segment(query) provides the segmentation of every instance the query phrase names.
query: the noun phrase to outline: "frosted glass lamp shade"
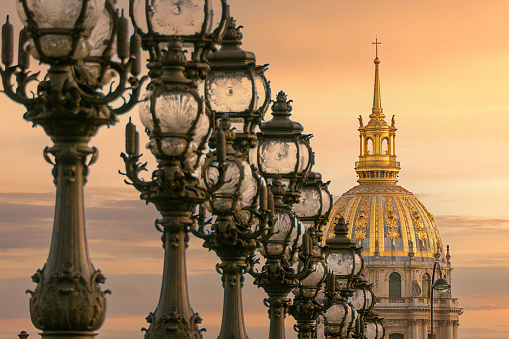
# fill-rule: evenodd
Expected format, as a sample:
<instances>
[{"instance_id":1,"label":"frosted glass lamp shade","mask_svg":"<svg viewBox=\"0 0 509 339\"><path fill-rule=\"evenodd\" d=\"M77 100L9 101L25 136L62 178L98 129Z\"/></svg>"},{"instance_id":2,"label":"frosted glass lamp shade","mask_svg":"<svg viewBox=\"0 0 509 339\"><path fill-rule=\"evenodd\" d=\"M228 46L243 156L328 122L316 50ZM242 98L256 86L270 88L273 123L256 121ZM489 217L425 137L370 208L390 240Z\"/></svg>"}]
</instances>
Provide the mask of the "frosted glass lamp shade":
<instances>
[{"instance_id":1,"label":"frosted glass lamp shade","mask_svg":"<svg viewBox=\"0 0 509 339\"><path fill-rule=\"evenodd\" d=\"M336 253L329 253L326 260L327 265L330 271L337 277L338 281L341 285L341 288L349 288L350 283L353 277L357 276L361 272L362 266L363 268L362 258L357 252L353 251L343 251Z\"/></svg>"},{"instance_id":2,"label":"frosted glass lamp shade","mask_svg":"<svg viewBox=\"0 0 509 339\"><path fill-rule=\"evenodd\" d=\"M253 98L253 84L247 74L229 72L227 73L216 73L210 76L207 82L206 88L209 100L212 110L220 113L243 112L249 109Z\"/></svg>"},{"instance_id":3,"label":"frosted glass lamp shade","mask_svg":"<svg viewBox=\"0 0 509 339\"><path fill-rule=\"evenodd\" d=\"M91 43L87 40L91 31L96 25L105 9L105 0L89 0L85 2L84 0L18 0L17 5L18 14L27 27L30 27L29 33L31 38L28 43L28 49L35 58L60 59L70 58L79 60L87 57L92 49ZM28 25L29 22L36 25Z\"/></svg>"},{"instance_id":4,"label":"frosted glass lamp shade","mask_svg":"<svg viewBox=\"0 0 509 339\"><path fill-rule=\"evenodd\" d=\"M187 57L195 61L203 61L209 51L215 43L219 43L226 29L226 20L228 16L228 11L226 0L130 0L130 10L133 25L141 36L144 42L143 48L151 51L158 59L161 51L161 44L165 44L170 37L177 36L181 38L185 49L191 51Z\"/></svg>"},{"instance_id":5,"label":"frosted glass lamp shade","mask_svg":"<svg viewBox=\"0 0 509 339\"><path fill-rule=\"evenodd\" d=\"M340 334L346 336L357 316L356 311L352 309L352 307L346 303L342 302L338 304L333 304L325 313L326 334L334 334L336 335Z\"/></svg>"},{"instance_id":6,"label":"frosted glass lamp shade","mask_svg":"<svg viewBox=\"0 0 509 339\"><path fill-rule=\"evenodd\" d=\"M295 227L294 220L289 214L284 212L276 211L274 218L274 233L267 242L267 251L269 255L279 255L283 254L290 240L292 232Z\"/></svg>"},{"instance_id":7,"label":"frosted glass lamp shade","mask_svg":"<svg viewBox=\"0 0 509 339\"><path fill-rule=\"evenodd\" d=\"M301 191L301 195L297 204L292 205L292 210L296 213L297 217L301 218L305 217L309 218L314 217L320 214L321 206L320 201L321 203L320 190L315 187L305 187Z\"/></svg>"},{"instance_id":8,"label":"frosted glass lamp shade","mask_svg":"<svg viewBox=\"0 0 509 339\"><path fill-rule=\"evenodd\" d=\"M224 28L226 18L223 18L224 6L222 0L131 0L130 5L134 15L133 21L143 34L155 34L163 39L175 35L181 36L184 41L193 37L213 34L219 29Z\"/></svg>"},{"instance_id":9,"label":"frosted glass lamp shade","mask_svg":"<svg viewBox=\"0 0 509 339\"><path fill-rule=\"evenodd\" d=\"M149 20L153 30L159 34L168 36L173 35L195 35L201 31L205 18L205 12L203 6L203 1L199 0L151 0L151 4L148 8Z\"/></svg>"},{"instance_id":10,"label":"frosted glass lamp shade","mask_svg":"<svg viewBox=\"0 0 509 339\"><path fill-rule=\"evenodd\" d=\"M226 160L226 170L224 176L224 183L217 188L212 194L211 205L212 209L216 212L223 213L233 213L245 206L249 207L252 205L257 193L257 183L254 177L250 166L247 161L232 157ZM206 186L210 188L218 184L220 177L219 164L215 157L209 157L203 167L203 178Z\"/></svg>"},{"instance_id":11,"label":"frosted glass lamp shade","mask_svg":"<svg viewBox=\"0 0 509 339\"><path fill-rule=\"evenodd\" d=\"M293 142L276 140L268 140L262 142L259 146L259 161L260 167L263 173L272 174L290 174L296 172L299 158L298 157L297 145Z\"/></svg>"},{"instance_id":12,"label":"frosted glass lamp shade","mask_svg":"<svg viewBox=\"0 0 509 339\"><path fill-rule=\"evenodd\" d=\"M209 132L210 126L210 120L203 110L203 105L193 92L178 91L164 91L160 92L156 95L150 91L145 95L142 102L139 106L140 119L149 132L151 137L148 147L156 156L165 156L175 157L186 156L190 157L189 161L194 161L193 152L199 150ZM198 164L193 163L191 168Z\"/></svg>"}]
</instances>

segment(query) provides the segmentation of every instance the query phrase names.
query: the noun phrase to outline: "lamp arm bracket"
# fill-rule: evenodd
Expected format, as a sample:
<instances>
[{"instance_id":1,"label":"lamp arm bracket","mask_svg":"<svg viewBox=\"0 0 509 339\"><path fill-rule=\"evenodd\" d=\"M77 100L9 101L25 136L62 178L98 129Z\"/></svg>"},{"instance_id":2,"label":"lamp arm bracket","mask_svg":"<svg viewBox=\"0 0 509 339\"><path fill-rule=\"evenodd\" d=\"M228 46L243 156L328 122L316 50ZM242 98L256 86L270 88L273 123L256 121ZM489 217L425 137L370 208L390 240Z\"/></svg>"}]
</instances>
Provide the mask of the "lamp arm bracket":
<instances>
[{"instance_id":1,"label":"lamp arm bracket","mask_svg":"<svg viewBox=\"0 0 509 339\"><path fill-rule=\"evenodd\" d=\"M226 180L226 173L227 167L228 167L226 163L219 163L217 167L219 175L218 177L218 181L214 184L207 188L207 193L212 194L222 187L225 184Z\"/></svg>"},{"instance_id":2,"label":"lamp arm bracket","mask_svg":"<svg viewBox=\"0 0 509 339\"><path fill-rule=\"evenodd\" d=\"M191 227L190 228L190 232L197 237L201 239L207 240L208 239L212 236L211 234L205 231L205 227L212 224L212 217L207 220L205 218L205 212L202 203L199 207L199 211L197 215L193 215L192 217L195 221Z\"/></svg>"},{"instance_id":3,"label":"lamp arm bracket","mask_svg":"<svg viewBox=\"0 0 509 339\"><path fill-rule=\"evenodd\" d=\"M310 267L312 256L306 257L299 255L300 262L304 262L304 265L302 269L297 273L292 274L288 273L288 277L295 279L301 280L306 276L312 273L312 269Z\"/></svg>"},{"instance_id":4,"label":"lamp arm bracket","mask_svg":"<svg viewBox=\"0 0 509 339\"><path fill-rule=\"evenodd\" d=\"M245 272L246 272L252 276L254 278L260 278L264 275L263 272L259 272L256 268L255 270L255 265L259 263L259 259L254 256L256 255L252 254L248 256L248 258L246 260L247 265L248 265L245 270Z\"/></svg>"},{"instance_id":5,"label":"lamp arm bracket","mask_svg":"<svg viewBox=\"0 0 509 339\"><path fill-rule=\"evenodd\" d=\"M139 89L142 81L141 81L134 77L126 78L129 71L132 60L131 60L125 65L109 60L104 60L104 66L117 73L119 77L118 86L113 90L114 83L110 83L110 89L106 95L95 92L92 94L89 92L83 90L78 86L79 93L84 99L92 104L99 105L105 105L121 97L124 93L127 87L127 82L131 85L130 89L133 91L132 96L137 93L139 94ZM129 99L129 102L137 101L137 97ZM141 78L144 82L148 77L146 76Z\"/></svg>"},{"instance_id":6,"label":"lamp arm bracket","mask_svg":"<svg viewBox=\"0 0 509 339\"><path fill-rule=\"evenodd\" d=\"M150 78L147 76L143 76L139 81L137 78L131 77L129 79L129 83L132 85L128 88L132 91L129 95L129 100L127 101L122 97L124 100L124 104L118 108L110 110L117 115L123 114L127 112L135 106L139 102L139 98L141 91L143 83Z\"/></svg>"},{"instance_id":7,"label":"lamp arm bracket","mask_svg":"<svg viewBox=\"0 0 509 339\"><path fill-rule=\"evenodd\" d=\"M125 181L126 183L134 186L138 191L143 192L147 191L156 184L156 180L147 181L143 179L140 179L139 174L144 171L147 171L146 167L148 163L140 163L139 160L142 155L131 156L121 152L121 156L125 163L126 173L119 171L120 174L128 177L131 182Z\"/></svg>"},{"instance_id":8,"label":"lamp arm bracket","mask_svg":"<svg viewBox=\"0 0 509 339\"><path fill-rule=\"evenodd\" d=\"M29 72L31 71L18 70L18 66L11 66L4 70L0 68L0 75L2 78L3 89L2 91L12 100L18 103L22 104L26 106L30 106L34 105L43 98L39 96L35 96L32 91L34 98L29 98L26 93L27 91L27 87L32 81L40 82L38 79L40 72L35 73ZM13 90L14 85L13 85L11 80L13 75L17 76L16 77L16 81L17 85L16 90Z\"/></svg>"}]
</instances>

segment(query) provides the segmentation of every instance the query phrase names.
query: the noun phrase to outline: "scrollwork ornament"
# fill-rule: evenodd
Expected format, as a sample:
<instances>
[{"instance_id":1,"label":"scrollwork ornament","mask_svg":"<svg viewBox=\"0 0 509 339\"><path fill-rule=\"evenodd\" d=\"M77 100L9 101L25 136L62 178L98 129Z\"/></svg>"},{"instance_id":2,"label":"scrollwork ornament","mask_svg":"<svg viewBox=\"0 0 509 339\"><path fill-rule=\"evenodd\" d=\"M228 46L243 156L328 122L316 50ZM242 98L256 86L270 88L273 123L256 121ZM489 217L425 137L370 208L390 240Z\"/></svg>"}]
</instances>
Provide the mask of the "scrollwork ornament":
<instances>
[{"instance_id":1,"label":"scrollwork ornament","mask_svg":"<svg viewBox=\"0 0 509 339\"><path fill-rule=\"evenodd\" d=\"M111 292L109 290L101 291L99 284L105 283L105 276L97 269L88 280L79 272L74 270L69 262L63 272L56 272L46 277L45 268L36 272L31 279L38 284L35 291L26 290L31 294L30 303L30 313L33 324L38 328L46 332L51 331L94 331L100 328L105 319L106 303L104 295Z\"/></svg>"},{"instance_id":2,"label":"scrollwork ornament","mask_svg":"<svg viewBox=\"0 0 509 339\"><path fill-rule=\"evenodd\" d=\"M202 335L203 329L199 330L196 326L202 322L202 319L198 313L194 313L190 319L187 319L182 315L173 310L173 312L162 316L156 320L154 314L155 313L150 313L146 320L150 325L148 329L144 328L141 330L145 331L145 339L151 339L172 338L176 339L180 338L201 339Z\"/></svg>"}]
</instances>

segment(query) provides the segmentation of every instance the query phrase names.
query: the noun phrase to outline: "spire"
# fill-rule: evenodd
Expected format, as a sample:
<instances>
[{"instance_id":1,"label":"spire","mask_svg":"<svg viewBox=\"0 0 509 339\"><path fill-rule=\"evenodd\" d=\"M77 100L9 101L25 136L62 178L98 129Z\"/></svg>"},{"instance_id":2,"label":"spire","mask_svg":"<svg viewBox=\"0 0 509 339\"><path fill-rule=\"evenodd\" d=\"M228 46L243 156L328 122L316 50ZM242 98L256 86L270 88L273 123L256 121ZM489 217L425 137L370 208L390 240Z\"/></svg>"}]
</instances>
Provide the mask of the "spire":
<instances>
[{"instance_id":1,"label":"spire","mask_svg":"<svg viewBox=\"0 0 509 339\"><path fill-rule=\"evenodd\" d=\"M372 110L374 114L375 110L381 110L381 97L380 90L379 71L379 67L380 61L378 57L378 45L381 44L376 37L376 39L374 43L376 48L376 57L374 61L375 65L375 76L374 91L373 106Z\"/></svg>"},{"instance_id":2,"label":"spire","mask_svg":"<svg viewBox=\"0 0 509 339\"><path fill-rule=\"evenodd\" d=\"M378 57L378 45L381 44L376 37L376 41L371 44L375 44L376 48L376 58L374 59L375 69L374 91L373 102L372 113L370 116L371 120L378 122L384 119L383 110L381 104L381 94L380 87L379 68L380 60Z\"/></svg>"},{"instance_id":3,"label":"spire","mask_svg":"<svg viewBox=\"0 0 509 339\"><path fill-rule=\"evenodd\" d=\"M395 133L396 129L394 116L392 117L391 126L386 123L381 104L381 98L379 72L379 67L380 61L378 57L378 45L381 44L376 37L375 45L376 47L375 70L374 91L372 112L368 124L363 125L362 116L359 117L360 147L360 156L355 168L359 177L358 182L362 184L367 183L387 183L394 184L398 181L397 177L400 167L399 162L396 161L395 148Z\"/></svg>"}]
</instances>

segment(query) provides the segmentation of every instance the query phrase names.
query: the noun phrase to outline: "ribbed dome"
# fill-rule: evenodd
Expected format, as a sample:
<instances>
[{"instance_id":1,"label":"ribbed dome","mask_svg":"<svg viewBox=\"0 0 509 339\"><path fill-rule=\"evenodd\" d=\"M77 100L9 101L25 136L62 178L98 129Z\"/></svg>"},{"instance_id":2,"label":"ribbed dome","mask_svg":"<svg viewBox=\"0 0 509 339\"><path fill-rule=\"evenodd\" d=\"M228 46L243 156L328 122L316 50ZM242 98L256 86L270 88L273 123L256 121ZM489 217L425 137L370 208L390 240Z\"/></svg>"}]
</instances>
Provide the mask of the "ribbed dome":
<instances>
[{"instance_id":1,"label":"ribbed dome","mask_svg":"<svg viewBox=\"0 0 509 339\"><path fill-rule=\"evenodd\" d=\"M335 203L331 211L329 221L324 230L325 239L329 238L334 236L332 221L336 218L343 217L349 225L349 237L363 247L363 256L399 256L434 257L443 253L442 239L433 217L419 200L410 192L398 185L385 183L369 183L355 186L340 197Z\"/></svg>"},{"instance_id":2,"label":"ribbed dome","mask_svg":"<svg viewBox=\"0 0 509 339\"><path fill-rule=\"evenodd\" d=\"M387 124L381 105L381 99L379 69L380 62L377 55L375 62L375 75L374 92L372 112L368 123L364 126L362 116L359 116L360 150L359 161L355 164L359 185L354 187L344 194L334 204L330 215L328 224L324 230L325 239L333 237L334 220L342 216L349 225L349 237L363 247L363 256L368 257L372 256L405 257L437 258L443 254L442 240L437 226L432 216L423 205L412 193L397 185L400 164L396 159L396 134L395 117L392 115L391 124Z\"/></svg>"}]
</instances>

